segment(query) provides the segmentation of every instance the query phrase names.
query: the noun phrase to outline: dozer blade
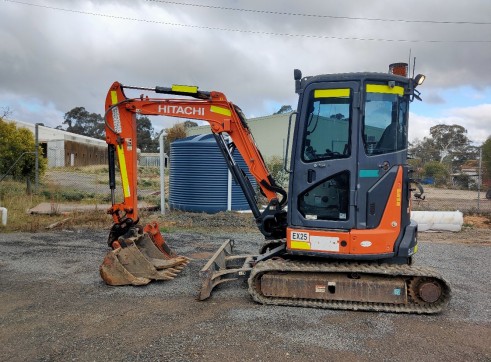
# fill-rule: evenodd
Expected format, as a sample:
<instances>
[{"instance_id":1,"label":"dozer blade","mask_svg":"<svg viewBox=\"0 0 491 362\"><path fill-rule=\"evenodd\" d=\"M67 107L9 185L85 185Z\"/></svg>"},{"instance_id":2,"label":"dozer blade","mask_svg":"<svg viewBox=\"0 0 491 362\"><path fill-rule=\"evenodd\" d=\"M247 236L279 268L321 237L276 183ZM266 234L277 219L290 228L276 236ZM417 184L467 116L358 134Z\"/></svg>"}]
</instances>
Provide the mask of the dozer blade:
<instances>
[{"instance_id":1,"label":"dozer blade","mask_svg":"<svg viewBox=\"0 0 491 362\"><path fill-rule=\"evenodd\" d=\"M173 280L181 270L189 263L190 259L171 253L162 252L160 248L156 246L153 239L155 236L146 232L140 234L138 229L134 229L132 234L128 233L118 239L118 244L122 246L108 252L100 268L100 274L102 278L107 284L116 286L121 285L146 285L152 280ZM163 244L163 239L159 241L159 245ZM166 249L170 250L167 245Z\"/></svg>"},{"instance_id":2,"label":"dozer blade","mask_svg":"<svg viewBox=\"0 0 491 362\"><path fill-rule=\"evenodd\" d=\"M202 286L198 298L200 300L205 300L209 298L214 288L220 284L239 279L244 279L248 278L256 263L276 256L283 253L287 244L283 242L278 242L270 243L271 248L264 248L264 252L259 255L251 255L247 254L241 255L233 255L234 240L229 239L225 241L200 271L200 275L202 282Z\"/></svg>"},{"instance_id":3,"label":"dozer blade","mask_svg":"<svg viewBox=\"0 0 491 362\"><path fill-rule=\"evenodd\" d=\"M200 276L202 284L198 298L200 300L208 299L211 295L213 289L220 284L227 282L236 280L240 278L247 278L249 275L252 268L251 263L254 257L251 255L232 255L234 242L234 241L230 239L225 241L212 257L200 271Z\"/></svg>"}]
</instances>

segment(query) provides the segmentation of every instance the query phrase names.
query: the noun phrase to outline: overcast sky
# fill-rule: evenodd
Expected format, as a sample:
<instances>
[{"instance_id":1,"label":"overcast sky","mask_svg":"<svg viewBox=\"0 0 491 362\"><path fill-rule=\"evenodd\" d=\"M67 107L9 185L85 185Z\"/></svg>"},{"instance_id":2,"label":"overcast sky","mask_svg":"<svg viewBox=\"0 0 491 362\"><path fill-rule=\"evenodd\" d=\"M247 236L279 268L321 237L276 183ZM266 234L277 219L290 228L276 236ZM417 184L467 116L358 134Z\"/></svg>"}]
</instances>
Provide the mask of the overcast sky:
<instances>
[{"instance_id":1,"label":"overcast sky","mask_svg":"<svg viewBox=\"0 0 491 362\"><path fill-rule=\"evenodd\" d=\"M203 90L219 90L242 108L248 118L272 114L284 104L290 104L296 109L297 98L294 92L293 69L298 68L306 75L361 71L386 71L389 63L408 60L409 52L416 57L416 73L423 73L428 77L421 89L423 102L413 102L411 111L410 138L421 138L429 134L429 127L438 124L459 124L467 128L469 138L479 145L491 134L491 0L444 1L416 0L412 1L386 0L325 0L309 1L287 0L208 0L156 1L134 0L80 0L76 1L38 0L14 1L0 1L0 107L7 107L13 112L11 118L27 122L41 122L53 127L62 124L64 113L80 105L89 111L102 114L108 87L116 80L128 85L155 86L168 86L175 83L197 85ZM170 127L162 119L154 128Z\"/></svg>"}]
</instances>

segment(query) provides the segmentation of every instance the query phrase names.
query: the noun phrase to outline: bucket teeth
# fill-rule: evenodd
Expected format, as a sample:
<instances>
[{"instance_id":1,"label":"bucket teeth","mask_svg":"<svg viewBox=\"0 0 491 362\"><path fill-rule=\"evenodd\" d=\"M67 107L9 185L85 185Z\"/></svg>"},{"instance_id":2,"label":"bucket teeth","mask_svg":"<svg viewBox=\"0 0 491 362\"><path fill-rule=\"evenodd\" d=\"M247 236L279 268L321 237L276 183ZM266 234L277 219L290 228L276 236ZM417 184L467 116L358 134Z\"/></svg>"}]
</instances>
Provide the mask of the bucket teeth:
<instances>
[{"instance_id":1,"label":"bucket teeth","mask_svg":"<svg viewBox=\"0 0 491 362\"><path fill-rule=\"evenodd\" d=\"M100 268L100 274L102 278L107 284L116 286L123 285L146 285L152 280L173 280L185 267L189 263L190 259L182 256L171 256L163 253L155 245L151 238L147 233L143 233L136 236L125 239L124 242L125 247L120 247L107 253Z\"/></svg>"},{"instance_id":2,"label":"bucket teeth","mask_svg":"<svg viewBox=\"0 0 491 362\"><path fill-rule=\"evenodd\" d=\"M171 268L176 268L180 266L181 265L185 266L188 262L186 258L181 257L177 257L172 259L166 260L161 260L153 258L149 259L148 259L157 270L159 270Z\"/></svg>"},{"instance_id":3,"label":"bucket teeth","mask_svg":"<svg viewBox=\"0 0 491 362\"><path fill-rule=\"evenodd\" d=\"M101 277L107 284L115 286L126 285L130 284L136 286L149 284L152 279L137 277L132 274L120 263L118 258L118 254L121 249L117 249L111 251L107 253L99 269Z\"/></svg>"}]
</instances>

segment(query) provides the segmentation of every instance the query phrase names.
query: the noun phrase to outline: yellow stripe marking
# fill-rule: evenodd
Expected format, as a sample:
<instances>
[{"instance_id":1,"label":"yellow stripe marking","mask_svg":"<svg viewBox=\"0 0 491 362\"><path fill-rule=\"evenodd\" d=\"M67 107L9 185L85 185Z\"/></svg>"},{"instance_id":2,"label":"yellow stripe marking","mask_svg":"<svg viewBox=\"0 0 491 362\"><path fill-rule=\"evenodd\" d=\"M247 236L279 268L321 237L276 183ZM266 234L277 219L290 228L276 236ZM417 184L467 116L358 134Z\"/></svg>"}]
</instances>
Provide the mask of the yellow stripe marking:
<instances>
[{"instance_id":1,"label":"yellow stripe marking","mask_svg":"<svg viewBox=\"0 0 491 362\"><path fill-rule=\"evenodd\" d=\"M316 89L314 92L314 98L332 98L345 97L349 97L350 95L350 89L348 88L344 88L340 89Z\"/></svg>"},{"instance_id":2,"label":"yellow stripe marking","mask_svg":"<svg viewBox=\"0 0 491 362\"><path fill-rule=\"evenodd\" d=\"M210 108L210 110L211 112L227 116L231 116L231 112L230 109L225 108L217 106L213 106L213 104Z\"/></svg>"},{"instance_id":3,"label":"yellow stripe marking","mask_svg":"<svg viewBox=\"0 0 491 362\"><path fill-rule=\"evenodd\" d=\"M375 93L396 94L400 96L404 95L404 88L400 86L388 87L390 86L384 85L367 84L366 87L366 91L370 93Z\"/></svg>"},{"instance_id":4,"label":"yellow stripe marking","mask_svg":"<svg viewBox=\"0 0 491 362\"><path fill-rule=\"evenodd\" d=\"M118 103L117 95L117 91L113 91L115 90L111 91L111 100L113 105L117 103Z\"/></svg>"},{"instance_id":5,"label":"yellow stripe marking","mask_svg":"<svg viewBox=\"0 0 491 362\"><path fill-rule=\"evenodd\" d=\"M194 94L198 92L198 87L196 86L177 85L176 85L172 85L172 91L177 92L190 93Z\"/></svg>"},{"instance_id":6,"label":"yellow stripe marking","mask_svg":"<svg viewBox=\"0 0 491 362\"><path fill-rule=\"evenodd\" d=\"M292 249L310 250L311 248L310 243L307 242L291 241L291 245L290 243Z\"/></svg>"},{"instance_id":7,"label":"yellow stripe marking","mask_svg":"<svg viewBox=\"0 0 491 362\"><path fill-rule=\"evenodd\" d=\"M126 165L124 152L123 145L117 145L117 152L120 169L121 179L122 180L123 192L125 198L129 197L131 194L130 190L128 177Z\"/></svg>"}]
</instances>

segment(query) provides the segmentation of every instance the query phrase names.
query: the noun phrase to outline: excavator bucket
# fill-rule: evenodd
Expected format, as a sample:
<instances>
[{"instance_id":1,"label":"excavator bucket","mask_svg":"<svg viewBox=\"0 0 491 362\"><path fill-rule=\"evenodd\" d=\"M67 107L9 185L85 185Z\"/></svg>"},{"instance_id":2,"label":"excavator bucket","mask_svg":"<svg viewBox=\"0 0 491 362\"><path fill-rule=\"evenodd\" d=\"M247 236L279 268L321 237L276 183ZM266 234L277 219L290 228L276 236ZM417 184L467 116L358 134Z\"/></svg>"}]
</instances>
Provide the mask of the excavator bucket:
<instances>
[{"instance_id":1,"label":"excavator bucket","mask_svg":"<svg viewBox=\"0 0 491 362\"><path fill-rule=\"evenodd\" d=\"M185 257L176 255L166 244L157 228L147 227L143 231L139 228L134 228L124 235L118 238L119 247L107 253L100 267L100 274L103 280L109 285L117 286L124 285L132 285L136 286L149 284L151 280L171 280L175 278L180 271L189 263L190 259Z\"/></svg>"}]
</instances>

